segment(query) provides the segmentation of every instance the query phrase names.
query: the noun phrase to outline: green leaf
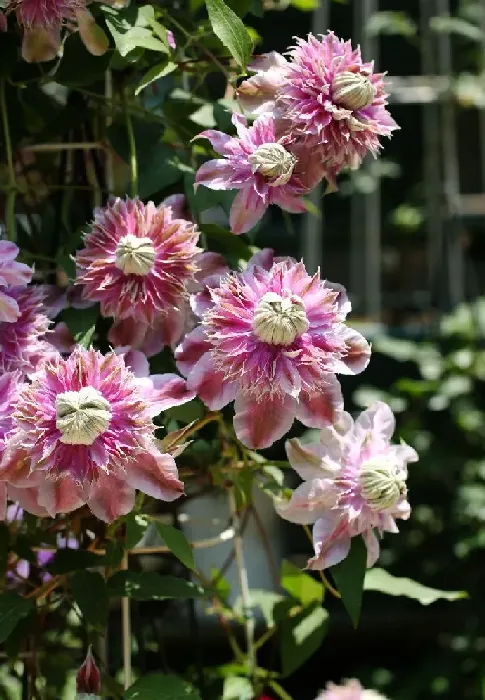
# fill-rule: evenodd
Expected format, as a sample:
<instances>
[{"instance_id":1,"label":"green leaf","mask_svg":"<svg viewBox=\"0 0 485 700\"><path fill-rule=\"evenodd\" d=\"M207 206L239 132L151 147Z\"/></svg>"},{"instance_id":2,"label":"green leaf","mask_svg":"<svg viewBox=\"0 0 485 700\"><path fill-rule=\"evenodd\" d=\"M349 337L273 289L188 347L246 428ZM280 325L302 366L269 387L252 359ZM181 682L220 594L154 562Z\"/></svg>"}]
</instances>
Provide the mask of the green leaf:
<instances>
[{"instance_id":1,"label":"green leaf","mask_svg":"<svg viewBox=\"0 0 485 700\"><path fill-rule=\"evenodd\" d=\"M442 16L431 17L430 24L432 30L439 33L452 33L474 41L480 42L482 39L482 32L479 27L466 20L455 17Z\"/></svg>"},{"instance_id":2,"label":"green leaf","mask_svg":"<svg viewBox=\"0 0 485 700\"><path fill-rule=\"evenodd\" d=\"M225 678L223 688L223 693L222 700L251 700L255 697L253 687L251 681L247 678L234 676Z\"/></svg>"},{"instance_id":3,"label":"green leaf","mask_svg":"<svg viewBox=\"0 0 485 700\"><path fill-rule=\"evenodd\" d=\"M8 559L9 543L10 538L8 526L3 521L0 525L0 577L4 578L3 577L6 567Z\"/></svg>"},{"instance_id":4,"label":"green leaf","mask_svg":"<svg viewBox=\"0 0 485 700\"><path fill-rule=\"evenodd\" d=\"M319 7L319 0L290 0L290 5L302 11L312 11Z\"/></svg>"},{"instance_id":5,"label":"green leaf","mask_svg":"<svg viewBox=\"0 0 485 700\"><path fill-rule=\"evenodd\" d=\"M14 630L21 619L25 618L32 612L35 607L35 602L31 599L26 599L12 592L7 592L0 595L0 643L4 642Z\"/></svg>"},{"instance_id":6,"label":"green leaf","mask_svg":"<svg viewBox=\"0 0 485 700\"><path fill-rule=\"evenodd\" d=\"M75 341L83 347L89 348L92 342L94 336L96 323L99 317L99 306L95 305L84 309L69 308L64 310L61 318L65 322Z\"/></svg>"},{"instance_id":7,"label":"green leaf","mask_svg":"<svg viewBox=\"0 0 485 700\"><path fill-rule=\"evenodd\" d=\"M126 539L125 541L127 549L135 548L145 534L146 531L149 525L149 520L145 515L133 513L130 513L126 518Z\"/></svg>"},{"instance_id":8,"label":"green leaf","mask_svg":"<svg viewBox=\"0 0 485 700\"><path fill-rule=\"evenodd\" d=\"M423 605L428 605L441 599L452 601L467 598L468 594L464 591L444 591L425 586L411 579L403 577L395 577L384 570L379 568L374 568L366 573L364 588L365 590L376 591L389 595L396 596L404 596L418 601Z\"/></svg>"},{"instance_id":9,"label":"green leaf","mask_svg":"<svg viewBox=\"0 0 485 700\"><path fill-rule=\"evenodd\" d=\"M206 593L203 588L186 580L170 576L163 576L155 572L145 572L121 571L110 577L108 581L108 592L111 597L128 597L139 600L183 599L204 597Z\"/></svg>"},{"instance_id":10,"label":"green leaf","mask_svg":"<svg viewBox=\"0 0 485 700\"><path fill-rule=\"evenodd\" d=\"M314 602L322 602L324 594L324 588L322 584L314 580L311 576L300 569L287 560L283 560L281 570L281 587L285 590L292 596L306 606Z\"/></svg>"},{"instance_id":11,"label":"green leaf","mask_svg":"<svg viewBox=\"0 0 485 700\"><path fill-rule=\"evenodd\" d=\"M417 27L415 23L406 13L397 11L381 11L372 15L367 24L366 29L367 33L372 36L383 35L399 35L407 37L415 36L417 32Z\"/></svg>"},{"instance_id":12,"label":"green leaf","mask_svg":"<svg viewBox=\"0 0 485 700\"><path fill-rule=\"evenodd\" d=\"M236 264L240 261L246 261L250 259L255 252L240 236L236 236L220 226L213 224L202 225L201 230L206 236L209 249L215 252L219 252Z\"/></svg>"},{"instance_id":13,"label":"green leaf","mask_svg":"<svg viewBox=\"0 0 485 700\"><path fill-rule=\"evenodd\" d=\"M198 692L182 679L176 676L156 673L146 676L138 680L124 692L123 696L124 700L200 700L200 696Z\"/></svg>"},{"instance_id":14,"label":"green leaf","mask_svg":"<svg viewBox=\"0 0 485 700\"><path fill-rule=\"evenodd\" d=\"M79 571L72 575L70 579L70 585L75 600L85 621L89 623L100 630L104 630L107 621L109 609L109 600L107 590L106 583L101 573L88 571Z\"/></svg>"},{"instance_id":15,"label":"green leaf","mask_svg":"<svg viewBox=\"0 0 485 700\"><path fill-rule=\"evenodd\" d=\"M342 597L342 601L351 619L353 625L356 629L359 621L361 609L364 579L366 571L367 559L367 549L361 536L352 538L350 551L347 557L340 563L330 568L332 576Z\"/></svg>"},{"instance_id":16,"label":"green leaf","mask_svg":"<svg viewBox=\"0 0 485 700\"><path fill-rule=\"evenodd\" d=\"M67 549L59 549L46 569L53 575L60 575L75 571L84 570L88 568L95 568L103 565L105 561L104 557L93 552L85 550Z\"/></svg>"},{"instance_id":17,"label":"green leaf","mask_svg":"<svg viewBox=\"0 0 485 700\"><path fill-rule=\"evenodd\" d=\"M154 36L154 29L155 19L153 6L147 5L140 7L131 5L119 11L109 7L103 7L106 18L106 23L115 43L117 50L122 57L126 57L132 51L138 48L147 49L168 54L168 47L167 43Z\"/></svg>"},{"instance_id":18,"label":"green leaf","mask_svg":"<svg viewBox=\"0 0 485 700\"><path fill-rule=\"evenodd\" d=\"M297 614L283 620L280 627L281 631L281 658L283 676L289 676L314 654L320 647L327 631L328 613L320 604L314 603Z\"/></svg>"},{"instance_id":19,"label":"green leaf","mask_svg":"<svg viewBox=\"0 0 485 700\"><path fill-rule=\"evenodd\" d=\"M182 531L165 523L157 522L155 524L159 534L173 554L188 568L195 571L196 567L194 559L193 549Z\"/></svg>"},{"instance_id":20,"label":"green leaf","mask_svg":"<svg viewBox=\"0 0 485 700\"><path fill-rule=\"evenodd\" d=\"M251 39L243 23L235 13L221 0L205 0L210 22L215 34L229 51L241 68L245 69L252 52L252 44Z\"/></svg>"},{"instance_id":21,"label":"green leaf","mask_svg":"<svg viewBox=\"0 0 485 700\"><path fill-rule=\"evenodd\" d=\"M261 611L268 627L274 627L277 622L284 618L289 608L291 608L291 603L289 599L272 591L261 590L253 588L250 592L250 604L253 608L258 607ZM234 611L239 615L243 615L244 612L241 598L238 598L234 605Z\"/></svg>"},{"instance_id":22,"label":"green leaf","mask_svg":"<svg viewBox=\"0 0 485 700\"><path fill-rule=\"evenodd\" d=\"M135 91L135 95L139 95L142 90L155 81L170 74L177 69L177 65L168 60L154 66L145 73Z\"/></svg>"}]
</instances>

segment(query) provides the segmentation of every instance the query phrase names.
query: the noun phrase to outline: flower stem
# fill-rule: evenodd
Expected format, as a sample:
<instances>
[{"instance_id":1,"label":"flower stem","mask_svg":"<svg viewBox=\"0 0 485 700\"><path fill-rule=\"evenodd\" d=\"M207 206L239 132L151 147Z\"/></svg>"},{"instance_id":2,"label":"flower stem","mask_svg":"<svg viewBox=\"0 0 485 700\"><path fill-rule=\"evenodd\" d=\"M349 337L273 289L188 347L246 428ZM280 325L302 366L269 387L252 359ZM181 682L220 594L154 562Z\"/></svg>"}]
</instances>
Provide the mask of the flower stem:
<instances>
[{"instance_id":1,"label":"flower stem","mask_svg":"<svg viewBox=\"0 0 485 700\"><path fill-rule=\"evenodd\" d=\"M233 525L235 531L234 542L234 548L235 560L238 576L241 594L246 642L246 648L248 669L250 678L253 679L255 675L256 665L256 653L254 641L254 630L255 632L254 617L251 608L250 594L248 580L247 571L244 558L243 545L239 516L237 509L234 487L229 490L229 499Z\"/></svg>"},{"instance_id":2,"label":"flower stem","mask_svg":"<svg viewBox=\"0 0 485 700\"><path fill-rule=\"evenodd\" d=\"M0 79L0 110L2 118L3 130L7 160L9 189L7 194L5 218L7 231L6 234L8 239L15 240L15 205L17 190L10 131L6 99L6 78Z\"/></svg>"},{"instance_id":3,"label":"flower stem","mask_svg":"<svg viewBox=\"0 0 485 700\"><path fill-rule=\"evenodd\" d=\"M337 598L341 598L341 596L337 589L332 585L324 574L323 570L319 570L319 574L322 582L332 595ZM313 543L313 538L310 530L307 525L302 525L309 540Z\"/></svg>"},{"instance_id":4,"label":"flower stem","mask_svg":"<svg viewBox=\"0 0 485 700\"><path fill-rule=\"evenodd\" d=\"M136 146L135 137L131 116L128 107L125 93L123 90L123 104L125 115L125 120L128 138L129 148L130 175L131 185L131 196L135 198L138 194L138 167Z\"/></svg>"},{"instance_id":5,"label":"flower stem","mask_svg":"<svg viewBox=\"0 0 485 700\"><path fill-rule=\"evenodd\" d=\"M285 690L280 684L273 680L268 682L268 684L281 700L293 700L292 696L288 694Z\"/></svg>"}]
</instances>

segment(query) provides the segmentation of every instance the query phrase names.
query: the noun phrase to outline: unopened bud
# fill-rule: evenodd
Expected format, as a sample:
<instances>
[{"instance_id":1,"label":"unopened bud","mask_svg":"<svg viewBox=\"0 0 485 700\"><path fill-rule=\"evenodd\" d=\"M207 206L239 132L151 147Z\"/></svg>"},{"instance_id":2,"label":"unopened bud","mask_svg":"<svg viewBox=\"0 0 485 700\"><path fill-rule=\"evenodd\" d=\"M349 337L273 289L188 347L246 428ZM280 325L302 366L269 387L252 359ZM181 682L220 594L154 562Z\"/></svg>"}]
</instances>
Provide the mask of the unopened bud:
<instances>
[{"instance_id":1,"label":"unopened bud","mask_svg":"<svg viewBox=\"0 0 485 700\"><path fill-rule=\"evenodd\" d=\"M279 143L267 143L258 147L249 157L253 172L258 172L266 178L270 186L280 186L285 184L291 179L296 162L296 158Z\"/></svg>"},{"instance_id":2,"label":"unopened bud","mask_svg":"<svg viewBox=\"0 0 485 700\"><path fill-rule=\"evenodd\" d=\"M374 87L368 78L362 74L346 71L337 75L333 82L333 100L338 105L352 111L357 111L371 104L374 98Z\"/></svg>"},{"instance_id":3,"label":"unopened bud","mask_svg":"<svg viewBox=\"0 0 485 700\"><path fill-rule=\"evenodd\" d=\"M76 690L77 692L75 700L100 700L101 684L101 677L90 647L89 648L85 660L79 669L76 678Z\"/></svg>"}]
</instances>

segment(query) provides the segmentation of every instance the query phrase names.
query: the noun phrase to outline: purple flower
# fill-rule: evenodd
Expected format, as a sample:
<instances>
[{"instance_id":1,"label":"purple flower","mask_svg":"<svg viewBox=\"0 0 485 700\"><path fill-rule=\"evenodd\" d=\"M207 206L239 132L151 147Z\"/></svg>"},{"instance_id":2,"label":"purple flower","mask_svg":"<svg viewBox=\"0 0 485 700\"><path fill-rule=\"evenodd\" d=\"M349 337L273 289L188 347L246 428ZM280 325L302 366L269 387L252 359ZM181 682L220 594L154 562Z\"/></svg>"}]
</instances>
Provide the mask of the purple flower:
<instances>
[{"instance_id":1,"label":"purple flower","mask_svg":"<svg viewBox=\"0 0 485 700\"><path fill-rule=\"evenodd\" d=\"M333 422L342 409L341 391L335 373L355 374L362 371L369 361L370 347L362 335L344 325L350 305L342 288L308 275L303 264L290 259L274 260L272 251L265 250L253 257L243 272L229 274L209 290L210 300L205 292L193 297L193 310L202 317L202 324L185 337L175 354L179 369L188 377L187 386L197 394L211 410L218 410L235 399L235 428L238 439L251 448L266 448L289 431L295 417L308 426L321 427Z\"/></svg>"},{"instance_id":2,"label":"purple flower","mask_svg":"<svg viewBox=\"0 0 485 700\"><path fill-rule=\"evenodd\" d=\"M347 681L342 685L338 686L332 683L329 683L326 690L321 693L315 700L387 700L385 697L373 690L364 690L358 680L352 679Z\"/></svg>"},{"instance_id":3,"label":"purple flower","mask_svg":"<svg viewBox=\"0 0 485 700\"><path fill-rule=\"evenodd\" d=\"M237 138L214 130L207 130L199 134L197 138L207 138L216 152L225 158L210 160L201 166L196 175L196 185L202 185L215 190L240 190L232 205L230 215L230 225L232 233L241 234L249 230L261 219L269 205L274 204L289 212L302 213L307 210L302 197L310 192L323 176L323 170L312 156L311 152L292 145L284 146L278 140L273 116L265 115L257 119L251 127L247 127L245 117L235 113L232 119L237 131Z\"/></svg>"},{"instance_id":4,"label":"purple flower","mask_svg":"<svg viewBox=\"0 0 485 700\"><path fill-rule=\"evenodd\" d=\"M395 429L395 422L392 410L384 403L378 402L360 414L355 423L348 413L343 413L339 423L322 429L320 442L302 445L298 439L289 440L286 445L289 462L304 481L294 492L289 502L277 506L277 511L283 518L296 523L315 523L313 530L315 556L307 562L310 569L323 569L341 562L348 554L352 537L362 535L368 551L367 566L372 567L379 555L379 541L373 531L397 533L396 519L409 519L410 506L406 499L407 463L416 461L418 457L414 449L404 443L393 445L390 441Z\"/></svg>"},{"instance_id":5,"label":"purple flower","mask_svg":"<svg viewBox=\"0 0 485 700\"><path fill-rule=\"evenodd\" d=\"M22 287L26 285L31 281L33 270L28 266L15 260L19 253L19 249L14 243L4 240L0 240L0 322L15 322L20 315L20 310L16 299L9 293L9 289L13 287Z\"/></svg>"},{"instance_id":6,"label":"purple flower","mask_svg":"<svg viewBox=\"0 0 485 700\"><path fill-rule=\"evenodd\" d=\"M368 151L376 157L381 147L380 138L391 134L398 127L386 108L387 98L382 74L373 72L373 63L363 63L359 48L353 49L350 41L340 40L332 31L326 35L317 37L310 34L306 40L299 38L289 52L289 60L274 52L261 57L251 66L257 74L243 82L238 91L238 97L243 107L258 114L271 112L277 121L277 132L282 144L304 142L311 149L316 149L325 168L327 179L333 184L338 173L345 167L357 168Z\"/></svg>"}]
</instances>

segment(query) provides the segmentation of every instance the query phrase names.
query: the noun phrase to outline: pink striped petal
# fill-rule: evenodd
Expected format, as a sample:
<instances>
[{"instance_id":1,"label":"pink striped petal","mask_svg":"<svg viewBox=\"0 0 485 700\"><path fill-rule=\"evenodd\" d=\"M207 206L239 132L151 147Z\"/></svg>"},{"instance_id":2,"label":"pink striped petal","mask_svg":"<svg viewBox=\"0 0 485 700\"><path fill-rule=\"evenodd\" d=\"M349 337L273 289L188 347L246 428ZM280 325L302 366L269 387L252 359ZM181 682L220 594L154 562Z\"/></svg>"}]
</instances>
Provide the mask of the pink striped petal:
<instances>
[{"instance_id":1,"label":"pink striped petal","mask_svg":"<svg viewBox=\"0 0 485 700\"><path fill-rule=\"evenodd\" d=\"M236 392L236 386L234 382L227 382L223 373L217 371L214 366L211 354L207 351L196 364L187 379L187 386L189 390L194 391L210 410L219 410L233 400L234 400Z\"/></svg>"},{"instance_id":2,"label":"pink striped petal","mask_svg":"<svg viewBox=\"0 0 485 700\"><path fill-rule=\"evenodd\" d=\"M230 227L232 232L238 235L246 232L253 228L263 216L267 209L268 205L263 198L259 196L254 188L251 185L240 190L233 201L230 212Z\"/></svg>"},{"instance_id":3,"label":"pink striped petal","mask_svg":"<svg viewBox=\"0 0 485 700\"><path fill-rule=\"evenodd\" d=\"M234 427L238 438L243 444L252 449L265 449L281 438L290 430L294 420L296 408L296 400L288 395L282 396L267 396L258 401L251 397L238 394L235 403Z\"/></svg>"},{"instance_id":4,"label":"pink striped petal","mask_svg":"<svg viewBox=\"0 0 485 700\"><path fill-rule=\"evenodd\" d=\"M310 395L304 391L300 392L298 406L296 412L296 418L305 425L311 428L322 428L337 421L343 410L343 401L340 384L334 375L328 374L326 377L326 382L319 392Z\"/></svg>"},{"instance_id":5,"label":"pink striped petal","mask_svg":"<svg viewBox=\"0 0 485 700\"><path fill-rule=\"evenodd\" d=\"M134 488L123 481L111 475L106 475L102 474L92 488L91 495L87 503L90 509L96 517L105 522L111 522L121 516L128 514L134 508L136 494Z\"/></svg>"},{"instance_id":6,"label":"pink striped petal","mask_svg":"<svg viewBox=\"0 0 485 700\"><path fill-rule=\"evenodd\" d=\"M175 357L178 369L186 376L188 376L202 356L209 350L211 346L207 339L203 328L200 326L195 329L186 335L181 344L176 348Z\"/></svg>"},{"instance_id":7,"label":"pink striped petal","mask_svg":"<svg viewBox=\"0 0 485 700\"><path fill-rule=\"evenodd\" d=\"M141 452L133 461L126 466L126 481L128 485L154 498L169 502L179 498L183 493L184 487L183 483L179 480L177 468L174 459L171 455L146 452Z\"/></svg>"}]
</instances>

